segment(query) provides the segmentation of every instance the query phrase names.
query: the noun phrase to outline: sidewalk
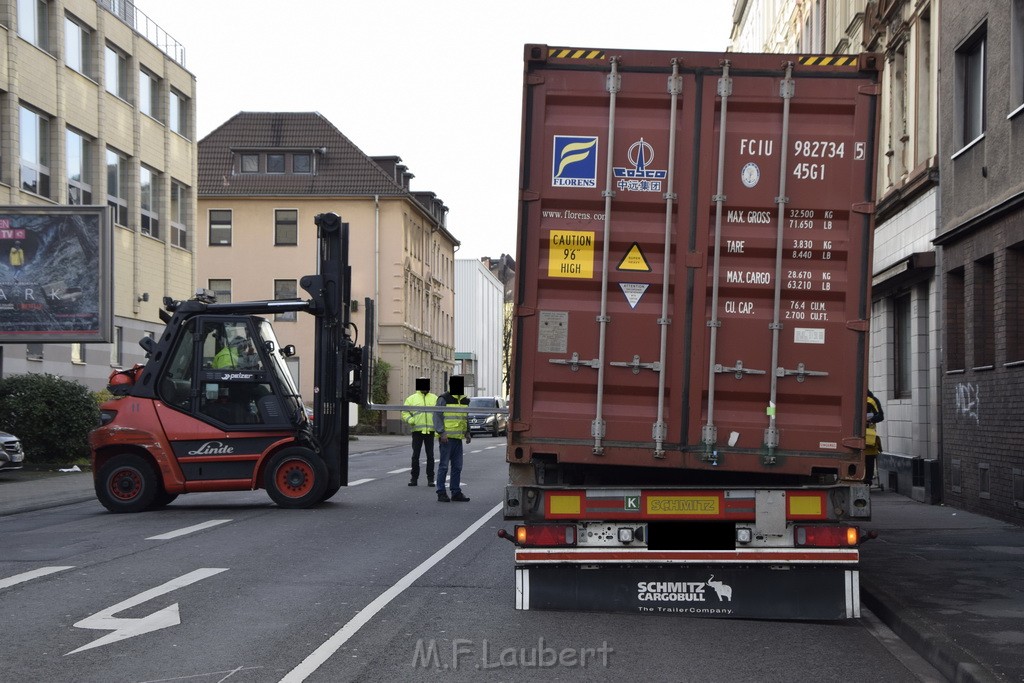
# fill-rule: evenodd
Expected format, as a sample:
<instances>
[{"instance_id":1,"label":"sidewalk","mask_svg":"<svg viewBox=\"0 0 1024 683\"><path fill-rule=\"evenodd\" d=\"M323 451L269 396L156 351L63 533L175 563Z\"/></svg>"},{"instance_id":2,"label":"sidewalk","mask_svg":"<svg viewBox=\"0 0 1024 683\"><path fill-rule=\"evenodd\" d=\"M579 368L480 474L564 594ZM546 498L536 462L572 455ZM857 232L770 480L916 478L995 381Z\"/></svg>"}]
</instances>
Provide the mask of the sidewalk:
<instances>
[{"instance_id":1,"label":"sidewalk","mask_svg":"<svg viewBox=\"0 0 1024 683\"><path fill-rule=\"evenodd\" d=\"M878 530L879 537L866 543L861 549L861 602L951 681L1024 681L1024 561L1024 528L950 507L923 504L891 492L872 492L873 521L864 528Z\"/></svg>"},{"instance_id":2,"label":"sidewalk","mask_svg":"<svg viewBox=\"0 0 1024 683\"><path fill-rule=\"evenodd\" d=\"M1024 681L1024 581L1024 528L949 507L919 503L893 493L875 491L872 498L873 518L863 529L878 531L878 537L862 546L860 583L863 604L951 681L1008 682ZM95 500L91 473L50 473L24 471L0 473L0 516L85 501ZM363 436L350 443L350 453L357 454L407 445L408 436Z\"/></svg>"}]
</instances>

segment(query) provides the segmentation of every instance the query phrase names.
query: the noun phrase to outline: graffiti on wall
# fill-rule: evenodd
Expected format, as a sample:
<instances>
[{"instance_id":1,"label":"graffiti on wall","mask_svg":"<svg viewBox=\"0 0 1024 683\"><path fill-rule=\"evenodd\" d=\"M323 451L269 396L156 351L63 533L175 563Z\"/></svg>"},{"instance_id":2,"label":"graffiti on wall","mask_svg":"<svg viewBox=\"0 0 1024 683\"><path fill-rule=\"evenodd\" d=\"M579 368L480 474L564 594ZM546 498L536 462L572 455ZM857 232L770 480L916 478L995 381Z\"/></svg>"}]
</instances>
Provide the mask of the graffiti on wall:
<instances>
[{"instance_id":1,"label":"graffiti on wall","mask_svg":"<svg viewBox=\"0 0 1024 683\"><path fill-rule=\"evenodd\" d=\"M980 415L980 390L978 386L972 383L964 383L962 382L957 384L954 390L955 394L955 408L958 416L971 419L976 423L980 424L979 413Z\"/></svg>"}]
</instances>

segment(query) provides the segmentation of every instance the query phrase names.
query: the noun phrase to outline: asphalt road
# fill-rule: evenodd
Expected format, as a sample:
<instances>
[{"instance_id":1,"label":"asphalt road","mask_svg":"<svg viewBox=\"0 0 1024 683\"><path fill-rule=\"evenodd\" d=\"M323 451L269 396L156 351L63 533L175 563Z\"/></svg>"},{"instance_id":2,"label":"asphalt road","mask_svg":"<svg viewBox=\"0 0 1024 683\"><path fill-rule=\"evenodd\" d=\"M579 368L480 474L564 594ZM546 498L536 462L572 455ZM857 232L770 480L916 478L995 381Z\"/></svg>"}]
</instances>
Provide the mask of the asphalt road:
<instances>
[{"instance_id":1,"label":"asphalt road","mask_svg":"<svg viewBox=\"0 0 1024 683\"><path fill-rule=\"evenodd\" d=\"M404 446L353 456L348 486L327 504L312 510L280 510L262 492L186 495L162 511L112 516L95 501L6 517L0 526L0 656L4 680L68 682L195 682L466 680L582 680L767 681L788 679L901 681L938 680L936 674L871 617L847 622L785 622L515 610L511 544L495 537L503 522L498 504L506 477L503 440L483 436L468 446L463 488L471 503L438 503L431 488L407 486L408 450Z\"/></svg>"}]
</instances>

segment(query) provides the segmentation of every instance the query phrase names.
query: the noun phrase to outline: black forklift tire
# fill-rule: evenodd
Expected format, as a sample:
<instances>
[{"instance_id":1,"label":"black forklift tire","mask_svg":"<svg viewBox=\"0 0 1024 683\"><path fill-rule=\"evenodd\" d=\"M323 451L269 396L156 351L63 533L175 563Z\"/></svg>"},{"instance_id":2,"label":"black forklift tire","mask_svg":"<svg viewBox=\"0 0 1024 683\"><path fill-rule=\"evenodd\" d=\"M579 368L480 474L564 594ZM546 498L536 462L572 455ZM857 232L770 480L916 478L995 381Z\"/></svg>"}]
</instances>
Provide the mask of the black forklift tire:
<instances>
[{"instance_id":1,"label":"black forklift tire","mask_svg":"<svg viewBox=\"0 0 1024 683\"><path fill-rule=\"evenodd\" d=\"M311 450L299 447L290 447L273 455L265 468L264 485L269 495L276 504L285 508L308 508L322 501L327 488L329 475L326 464Z\"/></svg>"},{"instance_id":2,"label":"black forklift tire","mask_svg":"<svg viewBox=\"0 0 1024 683\"><path fill-rule=\"evenodd\" d=\"M342 487L340 485L336 486L332 486L326 489L320 501L326 501L333 497Z\"/></svg>"},{"instance_id":3,"label":"black forklift tire","mask_svg":"<svg viewBox=\"0 0 1024 683\"><path fill-rule=\"evenodd\" d=\"M165 507L175 500L178 496L178 494L174 494L168 493L161 488L161 489L156 496L151 506L151 509L157 509Z\"/></svg>"},{"instance_id":4,"label":"black forklift tire","mask_svg":"<svg viewBox=\"0 0 1024 683\"><path fill-rule=\"evenodd\" d=\"M116 513L126 513L139 512L150 509L159 494L164 492L156 471L148 461L140 456L132 454L122 454L109 459L100 469L95 481L95 490L100 503L110 511Z\"/></svg>"}]
</instances>

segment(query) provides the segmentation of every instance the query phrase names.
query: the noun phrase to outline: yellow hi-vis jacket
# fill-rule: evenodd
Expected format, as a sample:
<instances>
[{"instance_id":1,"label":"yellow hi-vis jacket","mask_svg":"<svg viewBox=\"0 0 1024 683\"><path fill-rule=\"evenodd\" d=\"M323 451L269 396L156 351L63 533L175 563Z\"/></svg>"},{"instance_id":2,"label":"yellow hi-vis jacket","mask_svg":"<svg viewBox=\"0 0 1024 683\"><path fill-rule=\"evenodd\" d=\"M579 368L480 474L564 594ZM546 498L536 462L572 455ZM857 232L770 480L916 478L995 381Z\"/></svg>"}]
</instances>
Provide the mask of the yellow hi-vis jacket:
<instances>
[{"instance_id":1,"label":"yellow hi-vis jacket","mask_svg":"<svg viewBox=\"0 0 1024 683\"><path fill-rule=\"evenodd\" d=\"M468 415L464 412L434 413L434 427L438 434L444 433L448 438L464 439L468 432ZM463 395L456 396L446 393L437 398L437 405L469 405L469 399Z\"/></svg>"},{"instance_id":2,"label":"yellow hi-vis jacket","mask_svg":"<svg viewBox=\"0 0 1024 683\"><path fill-rule=\"evenodd\" d=\"M403 420L411 426L413 431L429 434L434 432L432 413L421 411L402 411ZM417 391L405 399L404 406L435 406L437 401L437 396L428 392Z\"/></svg>"}]
</instances>

